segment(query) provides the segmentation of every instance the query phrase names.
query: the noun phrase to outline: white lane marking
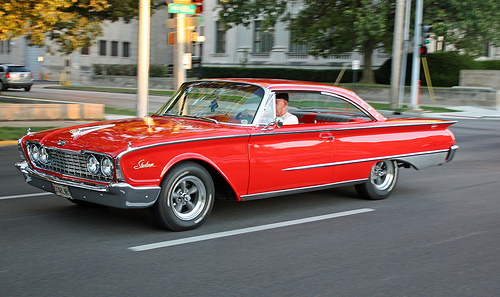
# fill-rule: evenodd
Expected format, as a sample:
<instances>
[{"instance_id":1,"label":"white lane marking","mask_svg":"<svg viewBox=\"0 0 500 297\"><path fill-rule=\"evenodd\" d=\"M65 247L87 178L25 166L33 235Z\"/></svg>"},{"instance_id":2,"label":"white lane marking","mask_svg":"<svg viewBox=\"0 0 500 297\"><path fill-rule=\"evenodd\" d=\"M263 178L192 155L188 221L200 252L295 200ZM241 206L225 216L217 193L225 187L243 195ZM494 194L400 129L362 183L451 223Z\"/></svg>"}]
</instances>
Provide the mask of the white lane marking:
<instances>
[{"instance_id":1,"label":"white lane marking","mask_svg":"<svg viewBox=\"0 0 500 297\"><path fill-rule=\"evenodd\" d=\"M284 227L307 223L341 217L346 216L374 211L374 209L366 208L353 210L306 218L288 221L257 226L210 234L197 236L174 240L136 246L128 248L129 250L137 252L144 251L185 244L220 238L249 233Z\"/></svg>"},{"instance_id":2,"label":"white lane marking","mask_svg":"<svg viewBox=\"0 0 500 297\"><path fill-rule=\"evenodd\" d=\"M28 194L18 195L6 196L0 197L0 200L14 199L21 198L34 197L39 196L50 195L54 195L53 193L45 192L43 193Z\"/></svg>"}]
</instances>

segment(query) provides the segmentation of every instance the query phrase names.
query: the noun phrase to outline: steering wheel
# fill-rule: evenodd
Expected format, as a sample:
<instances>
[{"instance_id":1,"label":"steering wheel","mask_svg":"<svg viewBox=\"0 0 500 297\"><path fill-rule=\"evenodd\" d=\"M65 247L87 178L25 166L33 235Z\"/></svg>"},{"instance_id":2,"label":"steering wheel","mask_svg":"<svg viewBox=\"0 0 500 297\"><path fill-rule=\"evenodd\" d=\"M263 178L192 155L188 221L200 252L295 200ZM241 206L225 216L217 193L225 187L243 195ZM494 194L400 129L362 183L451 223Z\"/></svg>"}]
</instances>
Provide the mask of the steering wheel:
<instances>
[{"instance_id":1,"label":"steering wheel","mask_svg":"<svg viewBox=\"0 0 500 297\"><path fill-rule=\"evenodd\" d=\"M247 110L245 110L236 114L235 119L239 121L244 124L248 124L252 122L253 118L253 116L249 114Z\"/></svg>"}]
</instances>

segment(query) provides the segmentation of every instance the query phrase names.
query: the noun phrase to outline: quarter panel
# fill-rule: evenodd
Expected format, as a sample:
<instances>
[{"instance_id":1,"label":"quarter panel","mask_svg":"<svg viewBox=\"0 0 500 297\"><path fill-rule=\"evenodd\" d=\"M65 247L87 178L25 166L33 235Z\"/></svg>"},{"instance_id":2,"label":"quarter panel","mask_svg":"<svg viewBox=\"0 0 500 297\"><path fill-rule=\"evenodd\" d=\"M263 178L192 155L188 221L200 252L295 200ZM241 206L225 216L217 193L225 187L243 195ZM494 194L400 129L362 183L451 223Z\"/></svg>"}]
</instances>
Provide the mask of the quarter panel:
<instances>
[{"instance_id":1,"label":"quarter panel","mask_svg":"<svg viewBox=\"0 0 500 297\"><path fill-rule=\"evenodd\" d=\"M127 182L133 186L156 186L160 185L162 179L169 169L174 165L184 160L199 160L208 163L221 173L228 181L238 195L242 195L246 193L248 184L249 164L248 166L248 136L242 136L228 139L220 139L200 141L195 141L173 144L166 144L142 149L134 150L123 155L120 160L120 166L125 178Z\"/></svg>"}]
</instances>

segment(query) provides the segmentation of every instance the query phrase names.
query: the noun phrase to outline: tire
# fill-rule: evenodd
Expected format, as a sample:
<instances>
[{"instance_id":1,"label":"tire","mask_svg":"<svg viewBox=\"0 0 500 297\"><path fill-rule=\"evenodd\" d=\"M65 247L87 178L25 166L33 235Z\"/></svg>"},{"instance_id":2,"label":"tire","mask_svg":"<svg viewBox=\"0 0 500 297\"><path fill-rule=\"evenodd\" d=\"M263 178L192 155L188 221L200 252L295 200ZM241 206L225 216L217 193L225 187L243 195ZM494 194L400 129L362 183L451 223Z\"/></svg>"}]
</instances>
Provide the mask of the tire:
<instances>
[{"instance_id":1,"label":"tire","mask_svg":"<svg viewBox=\"0 0 500 297\"><path fill-rule=\"evenodd\" d=\"M6 91L7 89L7 87L2 83L4 82L0 81L0 91Z\"/></svg>"},{"instance_id":2,"label":"tire","mask_svg":"<svg viewBox=\"0 0 500 297\"><path fill-rule=\"evenodd\" d=\"M27 87L26 87L23 89L27 92L31 90L31 86Z\"/></svg>"},{"instance_id":3,"label":"tire","mask_svg":"<svg viewBox=\"0 0 500 297\"><path fill-rule=\"evenodd\" d=\"M212 178L206 169L199 165L193 162L185 162L171 169L162 182L161 187L162 189L156 202L150 209L154 220L162 227L174 231L183 231L197 228L203 224L211 212L214 203L215 189Z\"/></svg>"},{"instance_id":4,"label":"tire","mask_svg":"<svg viewBox=\"0 0 500 297\"><path fill-rule=\"evenodd\" d=\"M380 161L374 164L371 170L370 175L368 179L365 183L361 184L355 186L356 190L360 196L366 199L373 200L379 200L387 198L392 192L397 182L399 172L397 162L389 160L383 160L385 161Z\"/></svg>"}]
</instances>

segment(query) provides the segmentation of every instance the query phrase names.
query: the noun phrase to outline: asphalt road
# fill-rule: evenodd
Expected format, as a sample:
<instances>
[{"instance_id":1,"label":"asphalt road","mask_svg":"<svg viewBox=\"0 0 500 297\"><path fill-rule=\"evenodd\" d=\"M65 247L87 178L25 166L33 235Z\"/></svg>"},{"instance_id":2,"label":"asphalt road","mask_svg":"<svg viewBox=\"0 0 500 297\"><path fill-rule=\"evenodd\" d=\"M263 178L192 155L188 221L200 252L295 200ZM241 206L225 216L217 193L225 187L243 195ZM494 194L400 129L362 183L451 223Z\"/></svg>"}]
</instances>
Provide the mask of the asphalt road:
<instances>
[{"instance_id":1,"label":"asphalt road","mask_svg":"<svg viewBox=\"0 0 500 297\"><path fill-rule=\"evenodd\" d=\"M147 210L121 210L102 207L82 207L51 194L47 195L25 184L21 175L13 165L20 158L15 146L0 147L0 296L497 296L500 291L500 181L500 121L464 120L452 127L460 147L454 162L420 171L402 169L396 191L385 201L368 201L358 198L352 187L246 202L217 202L207 223L197 230L176 233L157 229Z\"/></svg>"}]
</instances>

